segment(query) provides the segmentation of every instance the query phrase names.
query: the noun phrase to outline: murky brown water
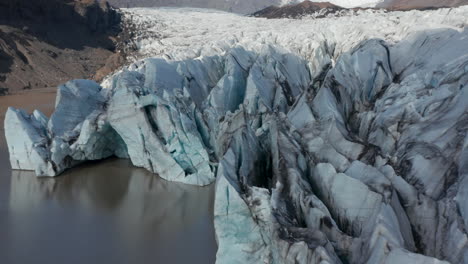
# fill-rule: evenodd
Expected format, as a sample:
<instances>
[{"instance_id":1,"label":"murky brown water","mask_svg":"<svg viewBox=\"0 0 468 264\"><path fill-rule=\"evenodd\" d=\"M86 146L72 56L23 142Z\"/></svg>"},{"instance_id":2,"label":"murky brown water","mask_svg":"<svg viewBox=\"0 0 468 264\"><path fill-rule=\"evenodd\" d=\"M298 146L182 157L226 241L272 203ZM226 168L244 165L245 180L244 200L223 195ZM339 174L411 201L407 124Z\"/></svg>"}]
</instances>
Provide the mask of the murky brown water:
<instances>
[{"instance_id":1,"label":"murky brown water","mask_svg":"<svg viewBox=\"0 0 468 264\"><path fill-rule=\"evenodd\" d=\"M216 250L212 214L214 187L197 187L164 181L142 169L133 168L128 160L110 159L101 162L89 163L68 171L63 176L55 178L37 178L32 172L12 171L9 164L3 128L4 114L8 106L21 107L29 111L36 108L48 115L52 112L55 100L54 90L48 90L19 95L0 97L0 195L0 264L19 263L88 263L214 263Z\"/></svg>"}]
</instances>

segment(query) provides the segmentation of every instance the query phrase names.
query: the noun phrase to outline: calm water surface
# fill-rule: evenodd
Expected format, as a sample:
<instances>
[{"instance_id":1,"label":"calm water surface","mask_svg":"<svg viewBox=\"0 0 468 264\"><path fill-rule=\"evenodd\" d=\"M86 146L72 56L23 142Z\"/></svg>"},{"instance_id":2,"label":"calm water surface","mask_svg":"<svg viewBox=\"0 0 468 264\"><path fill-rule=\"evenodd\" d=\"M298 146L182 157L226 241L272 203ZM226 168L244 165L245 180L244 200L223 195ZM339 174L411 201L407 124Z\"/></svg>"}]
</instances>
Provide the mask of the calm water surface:
<instances>
[{"instance_id":1,"label":"calm water surface","mask_svg":"<svg viewBox=\"0 0 468 264\"><path fill-rule=\"evenodd\" d=\"M21 107L29 111L36 108L49 115L53 109L55 94L51 89L19 95L0 97L0 212L0 264L55 263L171 263L215 263L216 248L212 215L214 194L214 186L204 187L196 187L164 181L143 169L133 168L128 160L111 159L86 164L68 171L58 178L37 178L32 172L12 171L9 164L3 126L4 115L7 106Z\"/></svg>"}]
</instances>

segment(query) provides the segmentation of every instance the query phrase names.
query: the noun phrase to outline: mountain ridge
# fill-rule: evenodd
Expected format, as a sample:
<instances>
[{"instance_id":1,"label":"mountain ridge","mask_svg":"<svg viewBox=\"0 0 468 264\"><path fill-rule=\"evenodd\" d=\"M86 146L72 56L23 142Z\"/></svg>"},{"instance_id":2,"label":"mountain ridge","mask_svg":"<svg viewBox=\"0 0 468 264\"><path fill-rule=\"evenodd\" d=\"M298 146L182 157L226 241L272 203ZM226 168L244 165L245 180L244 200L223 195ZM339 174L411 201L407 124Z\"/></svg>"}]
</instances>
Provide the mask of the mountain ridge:
<instances>
[{"instance_id":1,"label":"mountain ridge","mask_svg":"<svg viewBox=\"0 0 468 264\"><path fill-rule=\"evenodd\" d=\"M90 78L99 80L123 63L123 58L117 53L117 38L120 31L120 14L105 1L100 2L93 0L55 0L45 1L7 0L0 2L0 94L11 93L21 90L34 88L53 87L74 78Z\"/></svg>"},{"instance_id":2,"label":"mountain ridge","mask_svg":"<svg viewBox=\"0 0 468 264\"><path fill-rule=\"evenodd\" d=\"M398 11L419 10L443 8L456 7L468 4L468 0L447 0L436 3L436 1L425 2L417 0L395 0L385 1L373 7L360 7L348 8L336 5L329 2L313 2L306 0L297 4L290 4L282 6L275 6L273 5L253 13L252 16L257 17L262 17L271 19L276 18L299 18L308 15L312 15L316 18L320 18L330 14L334 14L340 11L370 9L381 9L389 11Z\"/></svg>"}]
</instances>

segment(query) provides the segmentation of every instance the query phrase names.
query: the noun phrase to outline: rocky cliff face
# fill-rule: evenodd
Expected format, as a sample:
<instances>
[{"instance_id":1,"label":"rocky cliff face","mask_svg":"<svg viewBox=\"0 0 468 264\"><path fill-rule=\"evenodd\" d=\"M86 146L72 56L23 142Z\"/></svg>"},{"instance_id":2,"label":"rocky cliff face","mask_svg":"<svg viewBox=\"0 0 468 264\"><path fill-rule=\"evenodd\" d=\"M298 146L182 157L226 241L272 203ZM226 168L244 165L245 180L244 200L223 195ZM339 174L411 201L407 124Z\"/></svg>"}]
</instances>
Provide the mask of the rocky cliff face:
<instances>
[{"instance_id":1,"label":"rocky cliff face","mask_svg":"<svg viewBox=\"0 0 468 264\"><path fill-rule=\"evenodd\" d=\"M27 26L31 28L35 27L39 27L38 22L52 26L53 23L59 23L65 26L85 27L92 32L99 32L104 33L118 30L118 25L120 21L119 15L115 10L111 9L107 1L100 2L93 0L41 0L37 1L17 0L8 0L0 2L0 23L16 26Z\"/></svg>"},{"instance_id":2,"label":"rocky cliff face","mask_svg":"<svg viewBox=\"0 0 468 264\"><path fill-rule=\"evenodd\" d=\"M323 17L329 14L332 14L345 9L341 7L327 2L317 2L305 1L298 4L287 5L282 7L275 6L271 6L251 14L256 17L275 18L298 18L303 16L308 15L316 14L316 17Z\"/></svg>"},{"instance_id":3,"label":"rocky cliff face","mask_svg":"<svg viewBox=\"0 0 468 264\"><path fill-rule=\"evenodd\" d=\"M0 2L0 55L3 59L0 63L0 92L13 92L25 89L48 87L57 85L73 78L94 78L99 79L120 65L124 61L116 54L116 45L114 39L120 31L120 15L105 2L87 1L67 1L63 0L41 1L11 0Z\"/></svg>"},{"instance_id":4,"label":"rocky cliff face","mask_svg":"<svg viewBox=\"0 0 468 264\"><path fill-rule=\"evenodd\" d=\"M251 14L256 17L275 18L301 18L305 16L316 18L322 18L329 15L341 16L347 13L352 13L363 9L362 7L346 8L335 5L327 2L315 2L305 1L298 4L292 4L281 6L270 6ZM402 0L388 0L373 6L365 8L368 9L382 9L386 11L399 11L416 10L433 9L451 7L456 7L468 4L468 0L456 0L434 1Z\"/></svg>"}]
</instances>

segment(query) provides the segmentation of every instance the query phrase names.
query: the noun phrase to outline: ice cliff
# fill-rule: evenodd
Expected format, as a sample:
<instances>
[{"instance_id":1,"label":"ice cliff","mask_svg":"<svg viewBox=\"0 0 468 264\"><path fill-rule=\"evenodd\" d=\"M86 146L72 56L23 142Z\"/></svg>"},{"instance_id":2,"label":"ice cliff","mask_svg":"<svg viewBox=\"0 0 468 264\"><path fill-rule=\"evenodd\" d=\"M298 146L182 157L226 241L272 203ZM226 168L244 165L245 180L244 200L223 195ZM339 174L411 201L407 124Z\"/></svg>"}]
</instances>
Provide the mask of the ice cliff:
<instances>
[{"instance_id":1,"label":"ice cliff","mask_svg":"<svg viewBox=\"0 0 468 264\"><path fill-rule=\"evenodd\" d=\"M468 263L468 86L468 32L463 26L461 30L447 29L427 30L410 34L397 42L374 38L365 39L348 50L345 44L323 41L313 42L313 48L303 44L314 51L305 56L273 43L245 45L233 43L215 54L182 59L149 58L135 63L109 78L102 86L90 81L76 80L59 87L55 112L49 119L36 110L32 115L10 107L4 124L13 169L35 170L37 175L54 176L81 162L115 156L130 159L135 166L142 167L168 180L203 185L216 181L215 224L218 245L217 262L225 263Z\"/></svg>"},{"instance_id":2,"label":"ice cliff","mask_svg":"<svg viewBox=\"0 0 468 264\"><path fill-rule=\"evenodd\" d=\"M468 113L468 70L467 32L433 31L416 34L392 47L380 39L365 41L339 58L334 66L320 78L304 80L309 86L304 86L289 74L301 72L288 66L293 57L277 61L261 63L260 79L248 76L246 90L254 86L254 92L247 92L243 107L232 116L236 133L218 166L215 208L215 223L219 242L218 259L219 263L446 263L468 263L466 180ZM262 55L251 68L250 73L254 73ZM271 85L269 81L275 79L280 81Z\"/></svg>"}]
</instances>

